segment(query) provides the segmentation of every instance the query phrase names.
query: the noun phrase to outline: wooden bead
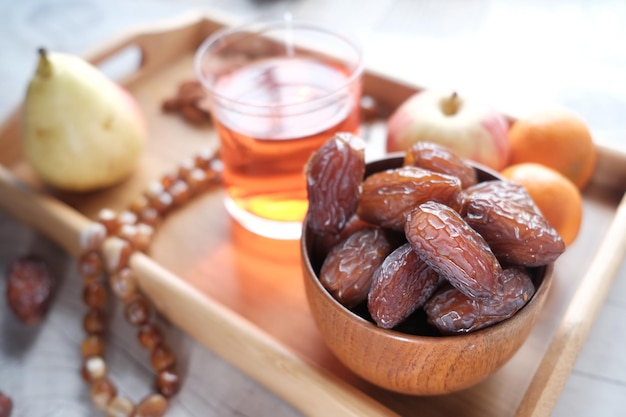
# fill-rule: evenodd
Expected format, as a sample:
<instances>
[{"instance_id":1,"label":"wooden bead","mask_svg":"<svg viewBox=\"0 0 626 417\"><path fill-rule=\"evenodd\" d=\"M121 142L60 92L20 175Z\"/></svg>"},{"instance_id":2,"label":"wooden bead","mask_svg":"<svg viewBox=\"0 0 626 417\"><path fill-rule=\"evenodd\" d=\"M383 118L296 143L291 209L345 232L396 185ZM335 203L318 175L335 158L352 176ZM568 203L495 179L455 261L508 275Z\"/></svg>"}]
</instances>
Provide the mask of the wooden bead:
<instances>
[{"instance_id":1,"label":"wooden bead","mask_svg":"<svg viewBox=\"0 0 626 417\"><path fill-rule=\"evenodd\" d=\"M117 214L113 210L109 209L101 209L98 214L98 220L106 229L109 236L116 234L120 224Z\"/></svg>"},{"instance_id":2,"label":"wooden bead","mask_svg":"<svg viewBox=\"0 0 626 417\"><path fill-rule=\"evenodd\" d=\"M192 193L197 194L207 189L210 183L210 177L208 176L206 171L198 168L195 168L190 172L186 178L186 181Z\"/></svg>"},{"instance_id":3,"label":"wooden bead","mask_svg":"<svg viewBox=\"0 0 626 417\"><path fill-rule=\"evenodd\" d=\"M122 302L126 303L132 300L137 293L137 287L136 280L131 269L127 267L109 276L109 285L112 291Z\"/></svg>"},{"instance_id":4,"label":"wooden bead","mask_svg":"<svg viewBox=\"0 0 626 417\"><path fill-rule=\"evenodd\" d=\"M86 382L90 383L98 379L104 378L107 372L107 368L105 363L102 357L98 356L93 356L88 358L84 361L83 366L81 372L83 378Z\"/></svg>"},{"instance_id":5,"label":"wooden bead","mask_svg":"<svg viewBox=\"0 0 626 417\"><path fill-rule=\"evenodd\" d=\"M168 188L168 192L169 192L173 199L173 204L175 207L179 207L183 205L190 199L191 195L191 191L189 185L185 181L181 180L177 180Z\"/></svg>"},{"instance_id":6,"label":"wooden bead","mask_svg":"<svg viewBox=\"0 0 626 417\"><path fill-rule=\"evenodd\" d=\"M141 195L137 198L131 203L130 210L138 216L138 221L140 218L140 214L145 208L149 207L148 200L146 196L145 195Z\"/></svg>"},{"instance_id":7,"label":"wooden bead","mask_svg":"<svg viewBox=\"0 0 626 417\"><path fill-rule=\"evenodd\" d=\"M87 286L93 284L98 284L103 282L103 276L101 275L89 275L87 276L83 276L83 286Z\"/></svg>"},{"instance_id":8,"label":"wooden bead","mask_svg":"<svg viewBox=\"0 0 626 417\"><path fill-rule=\"evenodd\" d=\"M154 227L141 222L135 225L135 233L133 237L129 240L134 249L138 251L145 252L148 250L153 238L154 234Z\"/></svg>"},{"instance_id":9,"label":"wooden bead","mask_svg":"<svg viewBox=\"0 0 626 417\"><path fill-rule=\"evenodd\" d=\"M159 326L154 323L148 323L142 326L141 326L138 332L138 338L141 345L149 351L152 351L155 347L161 343L162 339L162 333Z\"/></svg>"},{"instance_id":10,"label":"wooden bead","mask_svg":"<svg viewBox=\"0 0 626 417\"><path fill-rule=\"evenodd\" d=\"M93 381L91 386L90 395L93 403L98 409L106 410L107 406L116 395L118 391L114 385L108 378L104 377Z\"/></svg>"},{"instance_id":11,"label":"wooden bead","mask_svg":"<svg viewBox=\"0 0 626 417\"><path fill-rule=\"evenodd\" d=\"M139 221L143 223L151 226L155 228L159 225L162 219L160 213L152 206L149 205L143 209L139 214Z\"/></svg>"},{"instance_id":12,"label":"wooden bead","mask_svg":"<svg viewBox=\"0 0 626 417\"><path fill-rule=\"evenodd\" d=\"M80 274L84 276L97 276L101 275L104 271L104 264L102 259L98 251L94 250L90 250L83 253L79 258L77 263Z\"/></svg>"},{"instance_id":13,"label":"wooden bead","mask_svg":"<svg viewBox=\"0 0 626 417\"><path fill-rule=\"evenodd\" d=\"M107 417L128 417L132 416L135 410L135 406L129 399L119 396L115 396L108 404L106 408L106 413Z\"/></svg>"},{"instance_id":14,"label":"wooden bead","mask_svg":"<svg viewBox=\"0 0 626 417\"><path fill-rule=\"evenodd\" d=\"M214 152L211 151L207 148L202 148L194 158L194 163L196 167L203 169L209 168L210 162L215 156Z\"/></svg>"},{"instance_id":15,"label":"wooden bead","mask_svg":"<svg viewBox=\"0 0 626 417\"><path fill-rule=\"evenodd\" d=\"M127 305L125 311L125 316L128 322L134 325L138 326L146 324L150 320L152 312L152 307L148 300L144 296L138 295L131 300Z\"/></svg>"},{"instance_id":16,"label":"wooden bead","mask_svg":"<svg viewBox=\"0 0 626 417\"><path fill-rule=\"evenodd\" d=\"M102 283L92 283L85 286L83 290L83 301L88 307L100 309L104 308L107 300L107 296L106 289Z\"/></svg>"},{"instance_id":17,"label":"wooden bead","mask_svg":"<svg viewBox=\"0 0 626 417\"><path fill-rule=\"evenodd\" d=\"M153 369L158 372L163 370L173 365L175 361L174 355L168 347L161 343L152 349L150 361Z\"/></svg>"},{"instance_id":18,"label":"wooden bead","mask_svg":"<svg viewBox=\"0 0 626 417\"><path fill-rule=\"evenodd\" d=\"M163 417L166 412L168 407L168 403L167 399L163 396L159 394L151 394L140 402L137 406L133 417Z\"/></svg>"},{"instance_id":19,"label":"wooden bead","mask_svg":"<svg viewBox=\"0 0 626 417\"><path fill-rule=\"evenodd\" d=\"M159 393L165 397L169 398L176 394L179 390L181 385L181 379L179 374L177 370L173 367L169 367L161 371L159 371L156 377L156 388Z\"/></svg>"},{"instance_id":20,"label":"wooden bead","mask_svg":"<svg viewBox=\"0 0 626 417\"><path fill-rule=\"evenodd\" d=\"M149 206L155 209L158 213L162 215L169 211L173 204L173 199L171 195L167 192L162 183L157 181L153 181L149 186L145 194L148 200Z\"/></svg>"},{"instance_id":21,"label":"wooden bead","mask_svg":"<svg viewBox=\"0 0 626 417\"><path fill-rule=\"evenodd\" d=\"M166 190L170 188L178 179L178 177L177 173L166 173L168 174L164 174L161 178L160 181L162 188L162 189Z\"/></svg>"},{"instance_id":22,"label":"wooden bead","mask_svg":"<svg viewBox=\"0 0 626 417\"><path fill-rule=\"evenodd\" d=\"M128 266L129 259L133 252L133 249L131 245L128 241L121 239L108 239L104 244L102 248L108 272L112 274L119 271L123 268Z\"/></svg>"},{"instance_id":23,"label":"wooden bead","mask_svg":"<svg viewBox=\"0 0 626 417\"><path fill-rule=\"evenodd\" d=\"M103 310L99 308L90 308L85 315L83 321L83 327L86 333L89 334L101 335L105 332L106 328L106 318L105 314Z\"/></svg>"},{"instance_id":24,"label":"wooden bead","mask_svg":"<svg viewBox=\"0 0 626 417\"><path fill-rule=\"evenodd\" d=\"M118 222L120 226L121 227L125 225L132 225L136 223L138 219L137 214L135 213L131 210L124 210L119 213L117 217ZM119 234L119 230L118 228L118 232Z\"/></svg>"},{"instance_id":25,"label":"wooden bead","mask_svg":"<svg viewBox=\"0 0 626 417\"><path fill-rule=\"evenodd\" d=\"M179 164L178 171L178 175L179 179L186 181L187 178L189 174L192 170L196 168L195 161L191 158L186 158Z\"/></svg>"},{"instance_id":26,"label":"wooden bead","mask_svg":"<svg viewBox=\"0 0 626 417\"><path fill-rule=\"evenodd\" d=\"M94 356L104 356L105 348L104 340L100 336L96 335L88 335L81 344L81 354L83 358L88 358Z\"/></svg>"}]
</instances>

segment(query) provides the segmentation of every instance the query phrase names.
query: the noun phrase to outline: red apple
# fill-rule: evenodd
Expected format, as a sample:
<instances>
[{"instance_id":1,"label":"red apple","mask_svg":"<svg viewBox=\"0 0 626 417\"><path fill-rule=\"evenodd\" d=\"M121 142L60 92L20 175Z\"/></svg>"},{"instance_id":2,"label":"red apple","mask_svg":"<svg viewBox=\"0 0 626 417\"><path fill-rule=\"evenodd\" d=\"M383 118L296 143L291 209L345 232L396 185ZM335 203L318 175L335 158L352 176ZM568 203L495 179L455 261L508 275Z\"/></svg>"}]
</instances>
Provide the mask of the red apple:
<instances>
[{"instance_id":1,"label":"red apple","mask_svg":"<svg viewBox=\"0 0 626 417\"><path fill-rule=\"evenodd\" d=\"M508 162L509 152L508 132L509 124L504 116L479 100L463 98L456 93L448 93L431 90L424 90L413 95L397 108L387 122L387 152L406 151L414 142L425 141L438 143L449 148L460 156L477 162L499 171L505 167Z\"/></svg>"}]
</instances>

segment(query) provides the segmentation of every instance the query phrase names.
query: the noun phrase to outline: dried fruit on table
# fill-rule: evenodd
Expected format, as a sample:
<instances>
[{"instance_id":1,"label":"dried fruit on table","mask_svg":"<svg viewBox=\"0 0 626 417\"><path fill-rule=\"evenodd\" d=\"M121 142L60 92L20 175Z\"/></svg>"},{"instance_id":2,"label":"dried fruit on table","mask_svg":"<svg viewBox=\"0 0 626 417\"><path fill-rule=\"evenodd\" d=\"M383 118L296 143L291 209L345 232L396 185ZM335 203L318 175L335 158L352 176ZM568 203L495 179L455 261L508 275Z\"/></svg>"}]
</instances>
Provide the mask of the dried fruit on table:
<instances>
[{"instance_id":1,"label":"dried fruit on table","mask_svg":"<svg viewBox=\"0 0 626 417\"><path fill-rule=\"evenodd\" d=\"M535 292L534 286L530 277L525 269L521 267L513 267L504 270L499 277L499 287L497 295L485 302L469 297L451 285L447 285L439 290L424 306L428 318L428 322L444 334L465 333L484 328L504 320L512 316L528 302Z\"/></svg>"},{"instance_id":2,"label":"dried fruit on table","mask_svg":"<svg viewBox=\"0 0 626 417\"><path fill-rule=\"evenodd\" d=\"M27 255L18 258L10 264L7 277L7 299L9 306L16 316L25 324L36 324L43 318L49 307L53 292L53 279L47 263L42 259L34 255Z\"/></svg>"},{"instance_id":3,"label":"dried fruit on table","mask_svg":"<svg viewBox=\"0 0 626 417\"><path fill-rule=\"evenodd\" d=\"M337 245L330 251L321 267L320 276L320 282L340 303L349 308L353 307L366 300L370 289L373 275L375 271L383 262L386 256L391 252L393 248L385 235L384 231L378 228L360 229Z\"/></svg>"},{"instance_id":4,"label":"dried fruit on table","mask_svg":"<svg viewBox=\"0 0 626 417\"><path fill-rule=\"evenodd\" d=\"M207 98L207 92L199 81L195 80L183 81L179 86L175 95L167 98L162 103L162 110L167 113L180 113L185 120L195 125L202 125L211 122L211 115L208 109Z\"/></svg>"},{"instance_id":5,"label":"dried fruit on table","mask_svg":"<svg viewBox=\"0 0 626 417\"><path fill-rule=\"evenodd\" d=\"M316 152L312 155L307 165L306 172L307 189L309 206L307 215L309 227L315 232L320 234L339 233L355 212L358 200L359 186L362 182L365 170L364 150L365 145L362 139L349 133L339 133L329 140Z\"/></svg>"},{"instance_id":6,"label":"dried fruit on table","mask_svg":"<svg viewBox=\"0 0 626 417\"><path fill-rule=\"evenodd\" d=\"M464 205L465 219L470 226L482 235L498 259L502 262L526 266L536 266L545 265L556 260L565 250L565 244L558 233L542 215L529 206L511 199L488 193L470 193L465 200Z\"/></svg>"},{"instance_id":7,"label":"dried fruit on table","mask_svg":"<svg viewBox=\"0 0 626 417\"><path fill-rule=\"evenodd\" d=\"M13 406L13 403L10 397L0 391L0 417L9 417L11 414Z\"/></svg>"},{"instance_id":8,"label":"dried fruit on table","mask_svg":"<svg viewBox=\"0 0 626 417\"><path fill-rule=\"evenodd\" d=\"M404 166L404 167L378 172L369 176L363 181L359 198L357 212L360 218L371 223L395 230L404 230L407 215L419 205L430 200L445 204L456 209L460 208L459 198L461 191L461 184L458 178L413 166Z\"/></svg>"},{"instance_id":9,"label":"dried fruit on table","mask_svg":"<svg viewBox=\"0 0 626 417\"><path fill-rule=\"evenodd\" d=\"M374 274L368 298L368 309L373 319L382 328L392 328L399 324L428 300L438 287L440 280L439 275L420 258L416 254L410 244L406 243L390 253Z\"/></svg>"},{"instance_id":10,"label":"dried fruit on table","mask_svg":"<svg viewBox=\"0 0 626 417\"><path fill-rule=\"evenodd\" d=\"M454 176L460 179L462 188L467 188L477 183L477 175L475 169L462 158L445 146L431 142L424 142L420 141L415 143L407 150L404 161L404 166L415 166L437 172Z\"/></svg>"},{"instance_id":11,"label":"dried fruit on table","mask_svg":"<svg viewBox=\"0 0 626 417\"><path fill-rule=\"evenodd\" d=\"M417 253L426 263L454 286L469 297L484 299L489 299L497 293L498 277L502 271L500 264L484 239L455 211L446 205L435 202L427 202L422 204L408 216L405 232L408 241Z\"/></svg>"}]
</instances>

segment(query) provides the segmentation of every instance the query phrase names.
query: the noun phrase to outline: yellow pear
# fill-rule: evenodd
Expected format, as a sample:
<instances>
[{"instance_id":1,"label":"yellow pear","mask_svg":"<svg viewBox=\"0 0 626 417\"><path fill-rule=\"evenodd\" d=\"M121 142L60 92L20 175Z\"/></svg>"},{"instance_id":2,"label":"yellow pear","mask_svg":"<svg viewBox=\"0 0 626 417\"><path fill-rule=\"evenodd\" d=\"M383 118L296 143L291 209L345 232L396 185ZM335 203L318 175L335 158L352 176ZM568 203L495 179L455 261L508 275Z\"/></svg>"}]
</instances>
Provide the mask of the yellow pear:
<instances>
[{"instance_id":1,"label":"yellow pear","mask_svg":"<svg viewBox=\"0 0 626 417\"><path fill-rule=\"evenodd\" d=\"M40 56L36 71L29 84L23 108L23 128L22 143L26 159L41 179L50 186L69 191L91 191L112 185L126 178L137 166L146 144L147 130L143 115L133 96L106 76L97 68L80 57L63 53L49 53L40 48Z\"/></svg>"}]
</instances>

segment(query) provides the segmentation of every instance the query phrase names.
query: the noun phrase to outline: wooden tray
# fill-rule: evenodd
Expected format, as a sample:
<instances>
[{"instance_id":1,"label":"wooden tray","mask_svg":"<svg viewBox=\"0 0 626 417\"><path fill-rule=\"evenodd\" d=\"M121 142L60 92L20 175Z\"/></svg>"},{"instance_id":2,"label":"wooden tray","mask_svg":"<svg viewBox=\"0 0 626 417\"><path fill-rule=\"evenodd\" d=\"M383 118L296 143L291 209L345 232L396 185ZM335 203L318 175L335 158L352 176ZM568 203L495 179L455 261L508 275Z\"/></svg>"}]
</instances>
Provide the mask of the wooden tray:
<instances>
[{"instance_id":1,"label":"wooden tray","mask_svg":"<svg viewBox=\"0 0 626 417\"><path fill-rule=\"evenodd\" d=\"M600 160L591 185L585 191L584 221L580 237L557 262L554 285L542 319L518 353L498 372L479 385L459 393L434 397L413 397L387 392L359 379L339 364L322 342L309 313L302 285L298 241L272 241L250 234L229 220L222 203L223 195L221 188L201 197L182 210L171 215L161 228L149 256L137 254L130 260L146 293L152 298L162 314L201 343L272 390L308 416L378 416L385 415L456 416L529 416L549 415L618 270L626 249L626 203L619 204L626 187L626 155L598 146ZM143 191L148 182L171 170L185 158L193 155L202 147L218 147L213 128L193 128L176 116L161 113L161 100L172 95L180 82L193 78L193 55L200 42L216 29L231 22L229 17L211 13L124 35L104 45L86 58L102 66L129 51L140 52L139 67L121 82L137 97L147 118L150 131L149 149L135 175L121 185L101 192L79 195L56 193L42 186L22 157L20 147L20 109L0 129L0 207L60 244L71 254L79 255L79 235L101 208L124 209ZM394 108L418 88L369 71L365 74L364 92ZM372 148L384 138L384 121L363 127Z\"/></svg>"}]
</instances>

